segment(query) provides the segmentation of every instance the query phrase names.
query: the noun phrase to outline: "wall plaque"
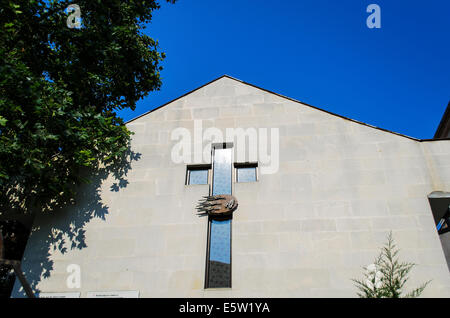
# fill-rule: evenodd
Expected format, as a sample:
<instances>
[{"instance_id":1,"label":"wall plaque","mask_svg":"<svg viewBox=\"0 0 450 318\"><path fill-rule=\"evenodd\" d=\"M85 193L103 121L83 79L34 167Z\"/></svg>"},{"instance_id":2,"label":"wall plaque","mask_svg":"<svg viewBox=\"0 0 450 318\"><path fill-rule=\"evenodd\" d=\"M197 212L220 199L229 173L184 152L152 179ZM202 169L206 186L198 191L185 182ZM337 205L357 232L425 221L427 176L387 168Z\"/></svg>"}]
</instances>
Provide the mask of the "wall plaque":
<instances>
[{"instance_id":1,"label":"wall plaque","mask_svg":"<svg viewBox=\"0 0 450 318\"><path fill-rule=\"evenodd\" d=\"M43 292L38 294L38 298L80 298L80 292Z\"/></svg>"},{"instance_id":2,"label":"wall plaque","mask_svg":"<svg viewBox=\"0 0 450 318\"><path fill-rule=\"evenodd\" d=\"M88 292L87 295L88 298L139 298L139 291L104 291L100 292Z\"/></svg>"}]
</instances>

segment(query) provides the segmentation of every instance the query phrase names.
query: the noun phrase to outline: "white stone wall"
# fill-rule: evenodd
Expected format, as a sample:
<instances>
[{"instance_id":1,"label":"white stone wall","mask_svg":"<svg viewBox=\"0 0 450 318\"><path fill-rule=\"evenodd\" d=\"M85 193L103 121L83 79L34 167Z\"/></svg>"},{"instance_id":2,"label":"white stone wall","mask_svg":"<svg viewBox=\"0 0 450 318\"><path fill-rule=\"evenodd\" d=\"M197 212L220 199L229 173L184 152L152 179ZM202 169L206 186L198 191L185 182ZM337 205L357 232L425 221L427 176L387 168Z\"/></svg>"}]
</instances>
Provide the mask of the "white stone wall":
<instances>
[{"instance_id":1,"label":"white stone wall","mask_svg":"<svg viewBox=\"0 0 450 318\"><path fill-rule=\"evenodd\" d=\"M133 136L133 151L141 154L140 160L134 162L127 176L128 186L112 192L113 177L102 183L100 194L106 213L103 219L94 217L84 224L86 247L71 249L69 237L63 245L57 235L50 247L46 243L52 234L51 227L56 224L63 229L79 217L79 209L89 214L96 209L89 206L89 190L76 207L62 211L57 218L39 217L25 254L24 269L38 289L44 292L80 291L83 298L88 291L139 290L142 297L356 297L356 289L350 279L363 277L361 267L372 263L391 229L402 260L418 263L411 273L410 287L433 279L423 295L429 297L450 297L450 275L434 223L427 197L432 191L450 191L450 141L420 142L353 122L264 91L229 78L224 77L149 114L129 123L128 127L137 133ZM278 127L280 134L280 164L278 173L262 175L256 183L235 183L234 194L240 202L232 223L232 289L204 290L207 229L207 218L198 217L194 208L198 200L210 190L207 185L184 186L186 165L172 163L171 150L175 142L170 140L171 131L178 127L194 128L193 118L203 120L203 127L217 127L224 130L229 127ZM66 288L67 265L73 263L81 266L81 289ZM67 252L61 254L62 246L67 246Z\"/></svg>"}]
</instances>

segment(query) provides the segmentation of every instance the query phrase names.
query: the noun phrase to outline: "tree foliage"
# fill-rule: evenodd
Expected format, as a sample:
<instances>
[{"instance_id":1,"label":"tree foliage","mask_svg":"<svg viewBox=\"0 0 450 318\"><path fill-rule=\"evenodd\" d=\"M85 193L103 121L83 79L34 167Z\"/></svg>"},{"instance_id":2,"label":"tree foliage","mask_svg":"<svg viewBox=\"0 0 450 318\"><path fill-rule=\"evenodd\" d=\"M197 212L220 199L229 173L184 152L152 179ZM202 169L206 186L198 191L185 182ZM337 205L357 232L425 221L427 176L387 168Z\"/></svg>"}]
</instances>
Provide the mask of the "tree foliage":
<instances>
[{"instance_id":1,"label":"tree foliage","mask_svg":"<svg viewBox=\"0 0 450 318\"><path fill-rule=\"evenodd\" d=\"M388 242L382 248L374 263L365 268L364 279L353 279L359 291L358 296L362 298L414 298L420 296L430 281L424 283L420 286L405 294L404 295L403 289L409 278L408 276L411 270L415 265L414 263L400 262L397 257L399 252L395 244L391 232L388 237Z\"/></svg>"},{"instance_id":2,"label":"tree foliage","mask_svg":"<svg viewBox=\"0 0 450 318\"><path fill-rule=\"evenodd\" d=\"M125 108L134 109L137 101L161 85L160 71L164 53L159 51L158 42L143 33L146 23L150 22L154 11L160 7L158 1L79 0L75 2L81 8L82 28L69 28L66 23L69 13L65 10L72 1L42 0L0 0L0 211L11 208L18 208L25 211L38 205L42 208L51 209L53 205L70 200L77 186L86 179L82 177L81 170L118 165L125 159L131 135L116 112Z\"/></svg>"}]
</instances>

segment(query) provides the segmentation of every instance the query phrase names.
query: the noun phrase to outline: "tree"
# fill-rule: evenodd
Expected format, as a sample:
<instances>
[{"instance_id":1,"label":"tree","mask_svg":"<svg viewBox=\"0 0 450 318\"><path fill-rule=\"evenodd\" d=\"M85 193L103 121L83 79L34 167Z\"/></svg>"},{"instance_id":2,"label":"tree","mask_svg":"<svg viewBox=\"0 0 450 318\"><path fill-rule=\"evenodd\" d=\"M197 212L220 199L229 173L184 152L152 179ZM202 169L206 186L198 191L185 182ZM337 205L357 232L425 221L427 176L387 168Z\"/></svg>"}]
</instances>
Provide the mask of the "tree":
<instances>
[{"instance_id":1,"label":"tree","mask_svg":"<svg viewBox=\"0 0 450 318\"><path fill-rule=\"evenodd\" d=\"M28 229L18 221L10 220L2 220L0 223L0 234L2 235L4 242L4 258L10 260L21 260L25 247L29 233L29 229ZM15 276L11 265L0 264L0 298L8 298L14 283Z\"/></svg>"},{"instance_id":2,"label":"tree","mask_svg":"<svg viewBox=\"0 0 450 318\"><path fill-rule=\"evenodd\" d=\"M28 212L35 210L51 210L56 206L71 201L78 185L89 180L81 171L118 166L126 160L131 134L115 111L127 108L134 110L137 101L161 86L160 63L165 57L158 49L158 42L143 33L146 23L150 22L154 11L161 7L157 1L113 0L76 0L81 12L81 25L78 29L69 27L72 21L67 10L71 1L49 0L0 0L0 213L12 209Z\"/></svg>"},{"instance_id":3,"label":"tree","mask_svg":"<svg viewBox=\"0 0 450 318\"><path fill-rule=\"evenodd\" d=\"M408 274L415 265L412 263L399 262L397 256L399 251L396 247L391 232L388 236L388 241L386 245L382 247L381 251L374 263L364 268L365 270L364 279L360 280L356 279L352 279L359 291L358 296L362 298L414 298L420 296L430 281L424 283L419 287L412 290L404 295L402 290L405 284L408 280Z\"/></svg>"}]
</instances>

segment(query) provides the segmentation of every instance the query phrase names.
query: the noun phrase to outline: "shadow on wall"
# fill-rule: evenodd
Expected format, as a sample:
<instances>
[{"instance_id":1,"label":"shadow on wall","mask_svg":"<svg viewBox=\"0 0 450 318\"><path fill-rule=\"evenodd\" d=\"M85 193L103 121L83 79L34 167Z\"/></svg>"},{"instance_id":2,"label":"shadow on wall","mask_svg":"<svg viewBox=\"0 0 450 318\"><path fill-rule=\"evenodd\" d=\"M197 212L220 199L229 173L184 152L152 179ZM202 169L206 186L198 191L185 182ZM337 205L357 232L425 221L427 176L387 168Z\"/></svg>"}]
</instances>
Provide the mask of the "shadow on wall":
<instances>
[{"instance_id":1,"label":"shadow on wall","mask_svg":"<svg viewBox=\"0 0 450 318\"><path fill-rule=\"evenodd\" d=\"M119 166L105 168L83 173L92 182L80 186L72 203L66 203L55 208L37 215L22 261L22 271L36 295L41 291L36 287L41 280L50 277L53 269L53 261L51 257L51 252L57 250L64 255L69 250L86 248L85 226L94 218L106 219L109 207L102 202L101 193L101 184L111 176L115 178L110 190L116 192L128 185L126 178L128 172L131 168L132 162L140 159L141 154L129 150L125 161ZM17 279L10 297L26 297L20 283Z\"/></svg>"}]
</instances>

